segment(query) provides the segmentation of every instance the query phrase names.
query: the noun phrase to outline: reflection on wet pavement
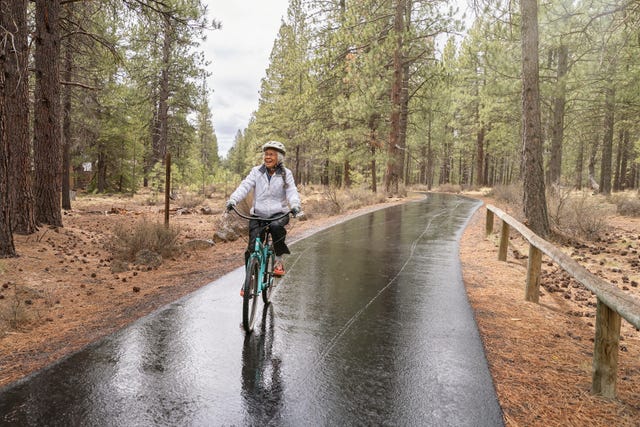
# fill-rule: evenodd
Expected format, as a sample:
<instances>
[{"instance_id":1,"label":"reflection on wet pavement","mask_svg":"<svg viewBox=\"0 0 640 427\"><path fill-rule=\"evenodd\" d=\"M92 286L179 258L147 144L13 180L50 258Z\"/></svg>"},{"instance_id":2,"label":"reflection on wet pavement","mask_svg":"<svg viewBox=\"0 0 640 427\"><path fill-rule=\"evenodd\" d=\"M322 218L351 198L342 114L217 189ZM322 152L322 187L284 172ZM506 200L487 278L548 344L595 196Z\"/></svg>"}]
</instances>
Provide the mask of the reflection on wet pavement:
<instances>
[{"instance_id":1,"label":"reflection on wet pavement","mask_svg":"<svg viewBox=\"0 0 640 427\"><path fill-rule=\"evenodd\" d=\"M480 202L453 195L433 195L424 201L386 208L329 228L292 245L292 255L287 259L288 272L275 289L272 304L263 310L253 335L245 335L240 325L242 303L236 292L244 273L240 269L45 370L0 391L0 425L90 425L94 426L221 425L424 425L488 426L502 425L502 418L475 322L462 283L457 243L467 221Z\"/></svg>"}]
</instances>

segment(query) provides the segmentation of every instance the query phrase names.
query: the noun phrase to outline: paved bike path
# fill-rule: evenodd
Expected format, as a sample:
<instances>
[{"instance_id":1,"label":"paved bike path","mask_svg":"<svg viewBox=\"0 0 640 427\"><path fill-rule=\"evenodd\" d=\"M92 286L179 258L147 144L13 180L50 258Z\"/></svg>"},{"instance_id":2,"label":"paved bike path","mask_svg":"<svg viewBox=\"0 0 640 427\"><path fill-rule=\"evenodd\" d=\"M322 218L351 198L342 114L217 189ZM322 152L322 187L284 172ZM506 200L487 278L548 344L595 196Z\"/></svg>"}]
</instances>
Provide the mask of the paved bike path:
<instances>
[{"instance_id":1,"label":"paved bike path","mask_svg":"<svg viewBox=\"0 0 640 427\"><path fill-rule=\"evenodd\" d=\"M255 333L247 337L240 326L241 300L237 293L244 274L240 268L183 299L164 308L51 367L0 391L0 425L89 425L93 426L328 425L502 426L502 418L477 327L463 286L457 244L466 223L481 202L457 196L432 194L424 201L387 208L339 224L293 244L287 274L274 291L273 304L261 311Z\"/></svg>"}]
</instances>

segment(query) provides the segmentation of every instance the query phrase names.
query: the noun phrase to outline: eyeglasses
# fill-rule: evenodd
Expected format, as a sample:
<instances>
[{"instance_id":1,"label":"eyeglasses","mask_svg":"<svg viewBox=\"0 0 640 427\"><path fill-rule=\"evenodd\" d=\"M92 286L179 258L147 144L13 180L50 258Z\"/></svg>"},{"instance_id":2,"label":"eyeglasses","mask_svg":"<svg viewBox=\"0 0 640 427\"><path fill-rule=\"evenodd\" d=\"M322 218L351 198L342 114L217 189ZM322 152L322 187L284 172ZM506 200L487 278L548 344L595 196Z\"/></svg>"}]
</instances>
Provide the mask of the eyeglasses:
<instances>
[{"instance_id":1,"label":"eyeglasses","mask_svg":"<svg viewBox=\"0 0 640 427\"><path fill-rule=\"evenodd\" d=\"M264 152L263 156L266 157L277 157L277 153L269 152Z\"/></svg>"}]
</instances>

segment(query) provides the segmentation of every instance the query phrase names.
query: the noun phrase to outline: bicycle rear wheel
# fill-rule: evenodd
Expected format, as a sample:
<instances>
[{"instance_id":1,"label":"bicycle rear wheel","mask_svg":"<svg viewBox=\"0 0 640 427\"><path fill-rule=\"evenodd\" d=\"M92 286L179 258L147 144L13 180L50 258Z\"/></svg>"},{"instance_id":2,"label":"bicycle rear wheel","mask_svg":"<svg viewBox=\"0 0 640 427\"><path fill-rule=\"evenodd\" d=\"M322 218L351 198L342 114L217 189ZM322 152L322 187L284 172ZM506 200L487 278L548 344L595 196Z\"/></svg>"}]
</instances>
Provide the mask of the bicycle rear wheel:
<instances>
[{"instance_id":1,"label":"bicycle rear wheel","mask_svg":"<svg viewBox=\"0 0 640 427\"><path fill-rule=\"evenodd\" d=\"M244 286L243 305L243 326L246 332L250 332L253 330L255 322L257 305L258 301L257 294L259 276L260 264L258 258L254 257L251 257L248 262L247 266Z\"/></svg>"},{"instance_id":2,"label":"bicycle rear wheel","mask_svg":"<svg viewBox=\"0 0 640 427\"><path fill-rule=\"evenodd\" d=\"M264 287L262 291L262 297L264 304L269 304L274 283L274 278L273 271L275 263L275 255L271 249L268 253L266 263L266 268L264 273L263 280Z\"/></svg>"}]
</instances>

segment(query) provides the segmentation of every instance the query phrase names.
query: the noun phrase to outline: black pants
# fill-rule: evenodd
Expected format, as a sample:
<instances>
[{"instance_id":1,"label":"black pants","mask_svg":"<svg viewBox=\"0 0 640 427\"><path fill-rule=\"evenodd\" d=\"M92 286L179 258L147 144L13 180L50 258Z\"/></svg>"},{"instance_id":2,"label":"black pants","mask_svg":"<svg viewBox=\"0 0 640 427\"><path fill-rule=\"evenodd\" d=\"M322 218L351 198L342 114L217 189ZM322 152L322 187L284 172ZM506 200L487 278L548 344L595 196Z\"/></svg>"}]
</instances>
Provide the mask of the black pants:
<instances>
[{"instance_id":1,"label":"black pants","mask_svg":"<svg viewBox=\"0 0 640 427\"><path fill-rule=\"evenodd\" d=\"M276 256L280 256L284 254L289 254L290 251L285 242L286 235L286 231L285 227L289 222L290 217L288 215L276 221L271 222L256 220L250 220L249 225L249 241L247 249L245 253L245 264L254 248L257 236L260 235L261 240L264 241L264 231L267 225L269 225L271 234L273 241L274 251ZM273 216L276 217L283 215L281 214L277 214Z\"/></svg>"}]
</instances>

